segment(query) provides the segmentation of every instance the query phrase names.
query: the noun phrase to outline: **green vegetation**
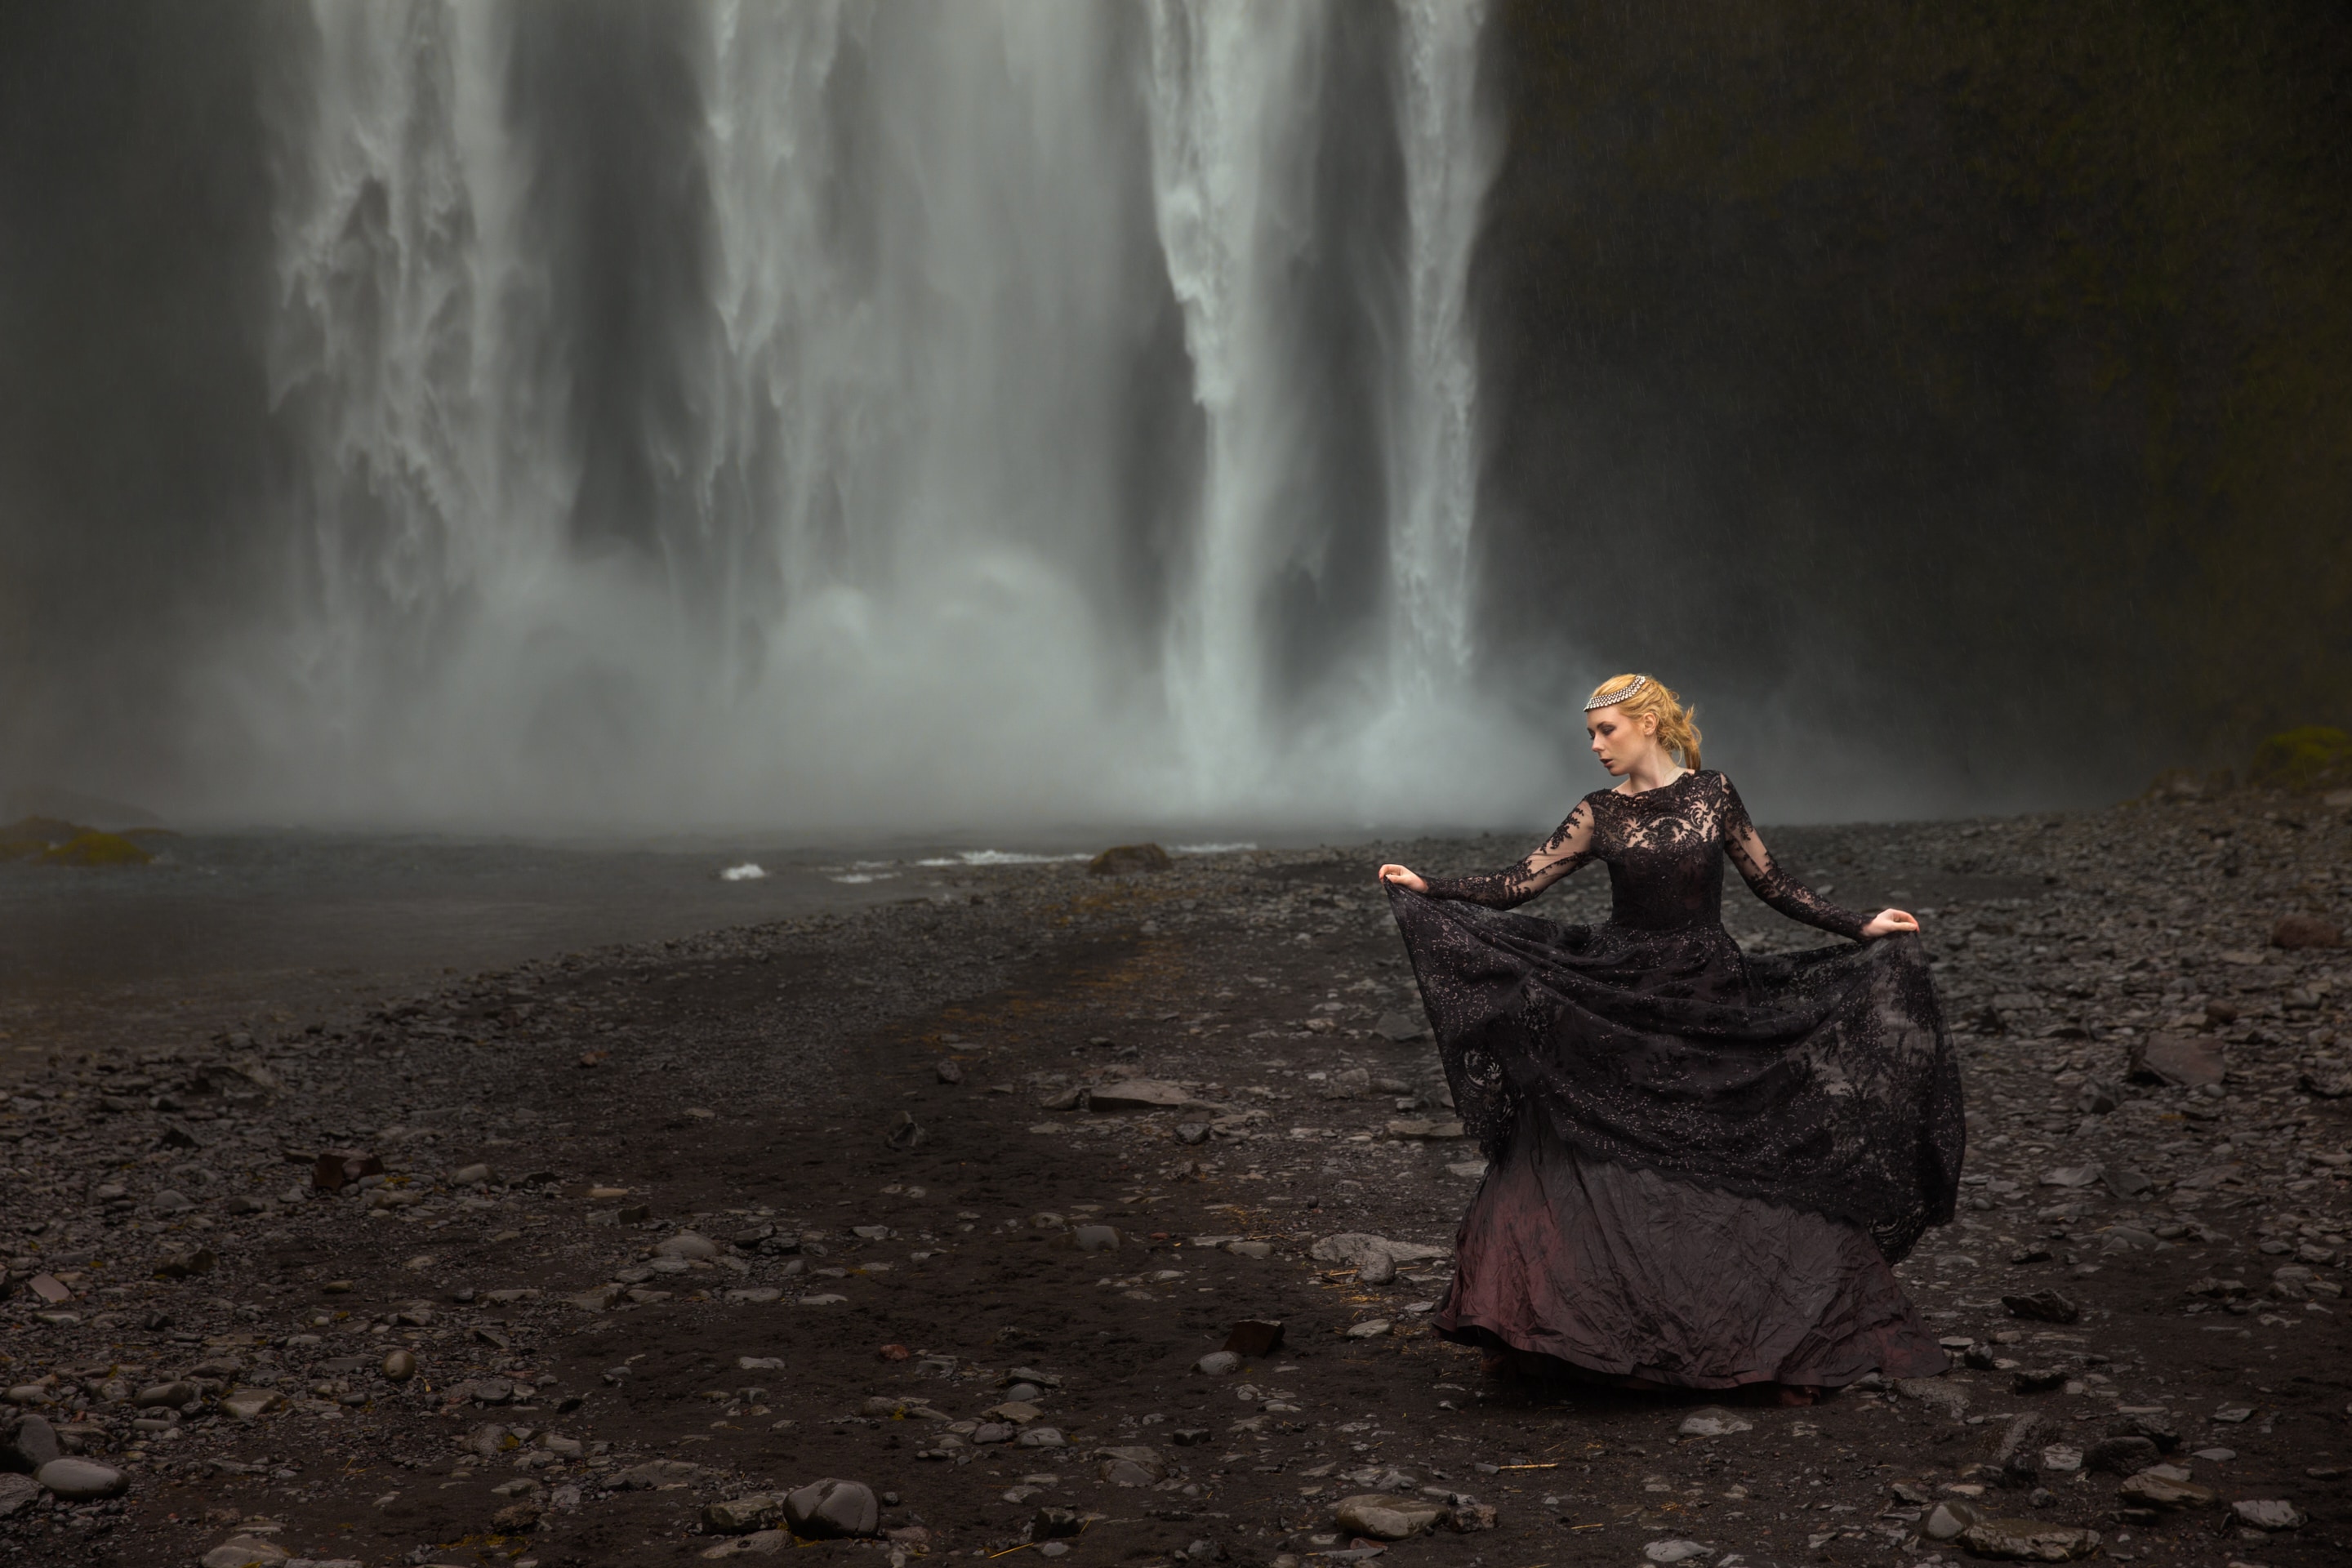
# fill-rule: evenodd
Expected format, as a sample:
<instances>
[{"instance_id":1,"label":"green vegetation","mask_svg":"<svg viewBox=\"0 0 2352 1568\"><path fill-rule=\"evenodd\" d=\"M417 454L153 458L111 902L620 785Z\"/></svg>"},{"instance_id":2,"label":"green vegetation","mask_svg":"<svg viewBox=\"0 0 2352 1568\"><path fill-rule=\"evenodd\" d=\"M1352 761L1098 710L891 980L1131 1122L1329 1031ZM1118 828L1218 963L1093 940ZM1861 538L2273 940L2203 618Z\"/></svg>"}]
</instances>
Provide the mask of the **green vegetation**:
<instances>
[{"instance_id":1,"label":"green vegetation","mask_svg":"<svg viewBox=\"0 0 2352 1568\"><path fill-rule=\"evenodd\" d=\"M2352 785L2352 733L2326 726L2306 725L2269 736L2258 745L2249 773L2249 781L2258 785L2305 792Z\"/></svg>"},{"instance_id":2,"label":"green vegetation","mask_svg":"<svg viewBox=\"0 0 2352 1568\"><path fill-rule=\"evenodd\" d=\"M71 867L104 867L148 864L154 858L153 853L127 836L95 829L53 818L28 817L0 827L0 861L13 860Z\"/></svg>"}]
</instances>

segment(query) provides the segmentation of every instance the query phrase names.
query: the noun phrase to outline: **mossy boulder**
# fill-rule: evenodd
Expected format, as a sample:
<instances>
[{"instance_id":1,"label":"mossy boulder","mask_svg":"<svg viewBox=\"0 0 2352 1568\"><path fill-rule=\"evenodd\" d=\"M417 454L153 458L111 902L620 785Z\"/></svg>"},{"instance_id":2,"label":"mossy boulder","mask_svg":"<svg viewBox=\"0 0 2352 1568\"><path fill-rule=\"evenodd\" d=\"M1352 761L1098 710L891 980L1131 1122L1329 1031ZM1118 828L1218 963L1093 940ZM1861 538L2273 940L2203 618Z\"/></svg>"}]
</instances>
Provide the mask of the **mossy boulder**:
<instances>
[{"instance_id":1,"label":"mossy boulder","mask_svg":"<svg viewBox=\"0 0 2352 1568\"><path fill-rule=\"evenodd\" d=\"M41 864L82 867L102 867L147 864L154 858L152 853L121 835L94 830L79 834L67 843L51 847L38 858Z\"/></svg>"},{"instance_id":2,"label":"mossy boulder","mask_svg":"<svg viewBox=\"0 0 2352 1568\"><path fill-rule=\"evenodd\" d=\"M1173 869L1172 858L1159 845L1148 842L1135 845L1116 846L1095 857L1088 864L1088 873L1098 876L1116 876L1162 872Z\"/></svg>"},{"instance_id":3,"label":"mossy boulder","mask_svg":"<svg viewBox=\"0 0 2352 1568\"><path fill-rule=\"evenodd\" d=\"M0 860L18 860L47 865L98 867L146 864L153 860L153 853L126 836L92 829L59 819L34 816L0 827Z\"/></svg>"},{"instance_id":4,"label":"mossy boulder","mask_svg":"<svg viewBox=\"0 0 2352 1568\"><path fill-rule=\"evenodd\" d=\"M2250 782L2255 785L2305 792L2352 785L2352 733L2326 726L2306 725L2267 737L2256 749L2249 772Z\"/></svg>"}]
</instances>

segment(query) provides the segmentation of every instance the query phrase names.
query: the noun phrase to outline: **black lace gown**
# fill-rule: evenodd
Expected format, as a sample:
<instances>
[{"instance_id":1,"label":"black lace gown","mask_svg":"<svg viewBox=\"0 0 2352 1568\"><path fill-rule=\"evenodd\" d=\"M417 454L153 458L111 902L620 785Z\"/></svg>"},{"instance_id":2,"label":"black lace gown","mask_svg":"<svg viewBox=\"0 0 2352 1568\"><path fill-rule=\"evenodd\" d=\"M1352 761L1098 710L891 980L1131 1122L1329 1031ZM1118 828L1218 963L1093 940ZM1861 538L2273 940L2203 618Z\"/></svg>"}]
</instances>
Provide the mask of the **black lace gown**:
<instances>
[{"instance_id":1,"label":"black lace gown","mask_svg":"<svg viewBox=\"0 0 2352 1568\"><path fill-rule=\"evenodd\" d=\"M1588 795L1545 845L1508 870L1389 889L1461 1115L1492 1162L1457 1235L1455 1281L1435 1321L1444 1336L1605 1374L1708 1389L1760 1382L1839 1385L1876 1369L1891 1376L1933 1375L1948 1363L1891 1273L1927 1227L1951 1219L1964 1143L1958 1072L1916 936L1860 941L1864 919L1825 902L1776 868L1727 778L1701 771L1649 792ZM1785 956L1745 954L1719 921L1726 856L1765 903L1851 942ZM1507 911L1594 858L1610 867L1613 913L1600 926L1565 926Z\"/></svg>"}]
</instances>

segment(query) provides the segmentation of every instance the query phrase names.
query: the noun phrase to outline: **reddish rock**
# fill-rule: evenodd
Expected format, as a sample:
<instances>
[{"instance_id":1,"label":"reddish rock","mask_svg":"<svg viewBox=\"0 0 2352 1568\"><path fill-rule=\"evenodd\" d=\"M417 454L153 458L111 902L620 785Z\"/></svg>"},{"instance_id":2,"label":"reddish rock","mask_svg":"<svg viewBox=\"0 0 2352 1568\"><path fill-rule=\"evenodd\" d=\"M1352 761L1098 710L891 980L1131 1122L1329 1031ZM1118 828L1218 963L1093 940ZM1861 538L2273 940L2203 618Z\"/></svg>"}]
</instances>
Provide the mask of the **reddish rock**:
<instances>
[{"instance_id":1,"label":"reddish rock","mask_svg":"<svg viewBox=\"0 0 2352 1568\"><path fill-rule=\"evenodd\" d=\"M2332 949L2343 945L2342 932L2336 926L2319 917L2305 914L2289 914L2280 919L2273 927L2271 938L2273 944L2283 949Z\"/></svg>"}]
</instances>

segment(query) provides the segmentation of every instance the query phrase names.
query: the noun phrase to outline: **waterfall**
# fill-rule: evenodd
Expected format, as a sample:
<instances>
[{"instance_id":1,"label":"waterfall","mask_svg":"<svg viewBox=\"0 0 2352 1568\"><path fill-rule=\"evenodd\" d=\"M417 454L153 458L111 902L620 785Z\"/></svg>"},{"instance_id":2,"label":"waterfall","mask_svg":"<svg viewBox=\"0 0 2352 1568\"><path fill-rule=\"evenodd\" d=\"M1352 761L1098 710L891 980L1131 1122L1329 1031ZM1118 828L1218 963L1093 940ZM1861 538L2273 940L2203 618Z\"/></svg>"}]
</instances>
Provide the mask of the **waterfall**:
<instances>
[{"instance_id":1,"label":"waterfall","mask_svg":"<svg viewBox=\"0 0 2352 1568\"><path fill-rule=\"evenodd\" d=\"M1465 294L1493 144L1475 92L1484 6L1467 0L1174 0L1052 6L1002 0L513 7L315 0L315 47L281 119L273 396L283 439L288 604L251 627L209 681L247 766L237 796L263 813L482 823L696 821L809 827L1198 819L1327 823L1516 816L1550 778L1549 753L1478 699L1472 626L1476 378Z\"/></svg>"}]
</instances>

